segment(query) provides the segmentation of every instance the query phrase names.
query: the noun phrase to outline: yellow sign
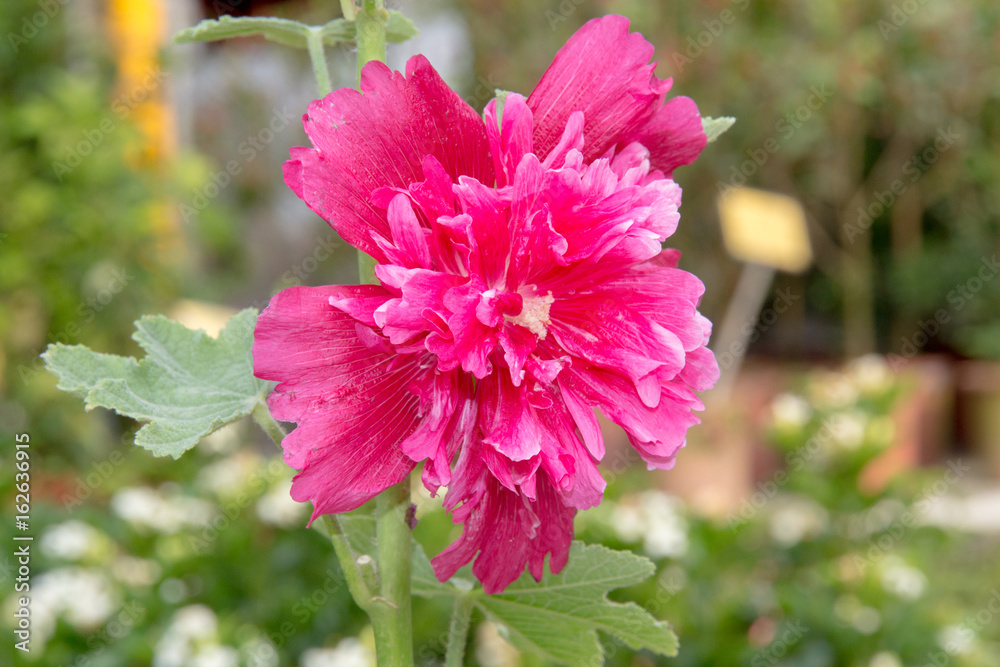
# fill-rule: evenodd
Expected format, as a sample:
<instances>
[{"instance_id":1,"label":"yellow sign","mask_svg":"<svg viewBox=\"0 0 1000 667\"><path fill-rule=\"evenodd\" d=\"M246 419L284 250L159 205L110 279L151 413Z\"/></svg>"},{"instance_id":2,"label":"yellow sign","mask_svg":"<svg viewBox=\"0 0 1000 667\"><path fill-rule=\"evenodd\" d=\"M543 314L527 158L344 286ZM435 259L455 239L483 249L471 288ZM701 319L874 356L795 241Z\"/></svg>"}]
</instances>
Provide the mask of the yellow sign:
<instances>
[{"instance_id":1,"label":"yellow sign","mask_svg":"<svg viewBox=\"0 0 1000 667\"><path fill-rule=\"evenodd\" d=\"M806 224L805 213L800 203L791 197L754 189L739 187L730 187L719 197L718 206L725 246L730 255L741 261L758 264L793 273L800 273L808 268L813 259Z\"/></svg>"}]
</instances>

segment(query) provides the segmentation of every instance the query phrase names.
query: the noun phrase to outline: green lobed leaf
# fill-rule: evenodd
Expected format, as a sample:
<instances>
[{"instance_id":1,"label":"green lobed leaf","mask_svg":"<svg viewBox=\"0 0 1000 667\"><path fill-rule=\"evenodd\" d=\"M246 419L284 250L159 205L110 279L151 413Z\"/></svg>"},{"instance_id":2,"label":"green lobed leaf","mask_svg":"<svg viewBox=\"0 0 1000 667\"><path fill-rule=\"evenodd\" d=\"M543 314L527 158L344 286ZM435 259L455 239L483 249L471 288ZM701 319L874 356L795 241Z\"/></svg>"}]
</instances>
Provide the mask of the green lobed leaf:
<instances>
[{"instance_id":1,"label":"green lobed leaf","mask_svg":"<svg viewBox=\"0 0 1000 667\"><path fill-rule=\"evenodd\" d=\"M319 31L325 44L334 45L344 42L354 42L356 37L356 26L354 22L341 18L335 19L319 27L314 27L292 20L269 17L240 17L222 16L218 20L212 19L203 20L197 25L178 32L173 39L177 43L217 41L236 37L261 36L268 40L296 48L308 49L307 35L314 30ZM417 29L411 21L398 11L390 10L386 27L386 41L394 43L404 42L417 34Z\"/></svg>"},{"instance_id":2,"label":"green lobed leaf","mask_svg":"<svg viewBox=\"0 0 1000 667\"><path fill-rule=\"evenodd\" d=\"M257 311L248 308L235 315L215 340L202 331L193 331L162 316L146 316L138 320L133 338L147 353L143 360L95 352L84 346L51 344L42 356L48 370L58 378L58 388L82 397L88 411L96 407L108 408L133 419L149 422L138 431L134 442L157 456L169 455L176 458L195 445L203 437L226 424L247 415L267 397L273 384L253 377L252 343Z\"/></svg>"},{"instance_id":3,"label":"green lobed leaf","mask_svg":"<svg viewBox=\"0 0 1000 667\"><path fill-rule=\"evenodd\" d=\"M262 36L267 40L298 48L307 48L306 36L312 28L299 22L285 19L269 17L242 17L236 18L226 15L217 19L206 19L194 26L178 32L174 38L175 43L206 42L246 36Z\"/></svg>"},{"instance_id":4,"label":"green lobed leaf","mask_svg":"<svg viewBox=\"0 0 1000 667\"><path fill-rule=\"evenodd\" d=\"M411 20L398 11L394 10L390 10L386 30L386 38L388 42L397 43L405 42L415 36L418 32Z\"/></svg>"},{"instance_id":5,"label":"green lobed leaf","mask_svg":"<svg viewBox=\"0 0 1000 667\"><path fill-rule=\"evenodd\" d=\"M340 524L355 559L360 556L367 555L374 558L377 552L376 529L376 523L374 515L368 510L361 509L353 513L336 515L336 519Z\"/></svg>"},{"instance_id":6,"label":"green lobed leaf","mask_svg":"<svg viewBox=\"0 0 1000 667\"><path fill-rule=\"evenodd\" d=\"M707 137L709 143L713 142L730 128L736 122L736 118L732 117L723 117L717 118L707 117L703 117L702 122L703 130Z\"/></svg>"},{"instance_id":7,"label":"green lobed leaf","mask_svg":"<svg viewBox=\"0 0 1000 667\"><path fill-rule=\"evenodd\" d=\"M466 594L472 590L474 585L472 581L455 575L448 582L442 583L436 578L431 564L422 546L414 540L412 548L411 581L411 588L414 595L426 598L431 598L446 595Z\"/></svg>"},{"instance_id":8,"label":"green lobed leaf","mask_svg":"<svg viewBox=\"0 0 1000 667\"><path fill-rule=\"evenodd\" d=\"M667 623L656 619L636 603L614 603L607 598L608 591L637 584L655 574L655 566L647 559L626 551L615 551L601 545L586 545L581 542L573 542L568 563L559 575L548 573L537 583L527 573L500 594L488 595L478 588L472 593L475 605L491 620L498 624L515 645L551 661L575 667L603 665L603 650L596 631L612 635L634 650L647 649L666 656L676 655L679 642ZM465 582L438 582L422 549L414 545L412 593L427 598L443 595L467 594Z\"/></svg>"}]
</instances>

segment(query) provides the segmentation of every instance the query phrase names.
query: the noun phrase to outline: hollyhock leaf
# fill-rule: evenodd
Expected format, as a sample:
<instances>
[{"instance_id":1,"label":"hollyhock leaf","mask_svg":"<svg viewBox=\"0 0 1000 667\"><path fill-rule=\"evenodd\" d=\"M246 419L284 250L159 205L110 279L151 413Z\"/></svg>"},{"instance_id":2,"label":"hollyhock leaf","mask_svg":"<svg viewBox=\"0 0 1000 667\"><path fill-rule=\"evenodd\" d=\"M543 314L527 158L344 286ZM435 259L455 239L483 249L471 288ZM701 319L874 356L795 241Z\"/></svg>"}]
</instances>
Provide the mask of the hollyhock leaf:
<instances>
[{"instance_id":1,"label":"hollyhock leaf","mask_svg":"<svg viewBox=\"0 0 1000 667\"><path fill-rule=\"evenodd\" d=\"M354 561L365 555L374 558L377 552L376 525L376 520L369 507L358 508L355 512L326 517L338 523L341 531L346 538ZM315 525L323 526L323 532L329 537L329 531L324 522L319 522Z\"/></svg>"},{"instance_id":2,"label":"hollyhock leaf","mask_svg":"<svg viewBox=\"0 0 1000 667\"><path fill-rule=\"evenodd\" d=\"M386 37L387 41L394 43L404 42L417 35L418 31L411 20L398 11L394 10L389 10L389 16L386 28Z\"/></svg>"},{"instance_id":3,"label":"hollyhock leaf","mask_svg":"<svg viewBox=\"0 0 1000 667\"><path fill-rule=\"evenodd\" d=\"M201 331L194 331L162 316L145 316L136 321L133 338L146 352L144 359L97 353L84 346L50 345L42 356L48 370L58 377L58 388L84 398L87 411L101 406L140 421L149 422L136 433L135 443L158 456L178 457L207 435L228 423L247 415L266 398L274 384L254 377L251 352L257 312L249 308L234 316L216 339Z\"/></svg>"},{"instance_id":4,"label":"hollyhock leaf","mask_svg":"<svg viewBox=\"0 0 1000 667\"><path fill-rule=\"evenodd\" d=\"M402 43L415 36L418 32L412 21L396 10L389 10L389 16L386 26L386 41L393 43ZM342 18L333 20L323 25L321 29L324 42L331 45L341 42L353 42L356 37L356 26L354 22Z\"/></svg>"},{"instance_id":5,"label":"hollyhock leaf","mask_svg":"<svg viewBox=\"0 0 1000 667\"><path fill-rule=\"evenodd\" d=\"M496 109L496 120L498 128L502 126L502 118L503 110L505 106L507 97L513 92L502 89L495 89Z\"/></svg>"},{"instance_id":6,"label":"hollyhock leaf","mask_svg":"<svg viewBox=\"0 0 1000 667\"><path fill-rule=\"evenodd\" d=\"M177 43L183 43L217 41L236 37L261 36L267 40L296 48L308 49L306 34L314 30L319 30L325 44L334 45L344 42L353 42L356 38L356 24L340 17L316 28L296 21L273 17L233 17L225 15L217 19L206 19L194 26L178 32L173 39ZM386 28L386 41L394 43L404 42L418 34L413 23L398 11L390 10Z\"/></svg>"},{"instance_id":7,"label":"hollyhock leaf","mask_svg":"<svg viewBox=\"0 0 1000 667\"><path fill-rule=\"evenodd\" d=\"M422 546L414 540L412 548L411 583L411 592L415 595L425 598L432 598L444 595L455 595L461 593L466 593L472 590L473 583L468 579L456 576L445 583L440 582L435 575L433 568Z\"/></svg>"},{"instance_id":8,"label":"hollyhock leaf","mask_svg":"<svg viewBox=\"0 0 1000 667\"><path fill-rule=\"evenodd\" d=\"M235 37L252 36L262 36L267 40L298 48L307 48L306 35L312 28L299 22L281 18L247 17L236 18L226 15L216 20L210 19L204 20L194 26L178 32L173 39L177 43L182 43L216 41Z\"/></svg>"},{"instance_id":9,"label":"hollyhock leaf","mask_svg":"<svg viewBox=\"0 0 1000 667\"><path fill-rule=\"evenodd\" d=\"M567 665L601 664L602 649L596 630L613 635L635 650L647 649L666 656L676 655L679 641L666 622L658 620L634 603L615 603L606 598L610 590L634 585L654 575L655 566L647 559L628 552L611 550L603 546L573 542L568 563L559 575L546 574L538 584L529 575L524 575L500 594L477 596L475 604L493 621L507 628L516 646L539 654L548 660Z\"/></svg>"},{"instance_id":10,"label":"hollyhock leaf","mask_svg":"<svg viewBox=\"0 0 1000 667\"><path fill-rule=\"evenodd\" d=\"M702 126L707 138L707 142L711 143L733 126L736 121L735 117L722 117L718 118L706 117L702 117Z\"/></svg>"}]
</instances>

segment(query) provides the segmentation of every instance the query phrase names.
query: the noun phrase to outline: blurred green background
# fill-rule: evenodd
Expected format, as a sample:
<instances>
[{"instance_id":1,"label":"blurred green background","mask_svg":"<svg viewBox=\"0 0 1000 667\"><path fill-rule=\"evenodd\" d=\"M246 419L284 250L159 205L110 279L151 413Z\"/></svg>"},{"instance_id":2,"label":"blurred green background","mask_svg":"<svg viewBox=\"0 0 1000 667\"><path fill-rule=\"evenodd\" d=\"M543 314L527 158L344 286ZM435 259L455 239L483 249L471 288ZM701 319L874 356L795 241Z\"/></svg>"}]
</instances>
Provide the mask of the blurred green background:
<instances>
[{"instance_id":1,"label":"blurred green background","mask_svg":"<svg viewBox=\"0 0 1000 667\"><path fill-rule=\"evenodd\" d=\"M634 653L608 639L608 665L987 666L1000 664L1000 285L995 267L1000 240L1000 6L994 0L860 1L429 0L388 4L412 17L422 34L389 50L393 67L422 51L469 103L482 110L496 87L528 93L566 39L590 17L620 12L656 46L657 75L674 77L673 93L694 97L704 115L738 117L738 124L674 177L685 190L681 226L670 245L683 250L682 266L706 281L703 312L718 324L726 311L743 266L725 253L715 208L721 188L743 184L792 196L806 209L815 266L800 275L778 274L768 301L790 293L792 307L772 320L753 320L749 359L729 396L713 401L673 473L648 474L609 428L608 501L577 519L580 538L646 554L657 563L657 578L614 597L637 601L677 630L682 648L674 659ZM5 0L0 16L0 430L0 493L7 509L14 505L14 434L31 434L34 635L30 655L15 652L13 633L0 649L0 661L50 665L369 665L374 652L366 617L352 605L327 540L303 526L309 511L287 498L291 473L251 423L239 423L211 436L181 460L156 459L130 445L136 425L104 412L84 413L79 400L56 390L37 357L50 342L81 343L103 352L138 355L130 323L142 314L163 312L211 331L236 309L264 305L271 294L292 284L350 283L357 270L350 250L282 184L280 168L289 147L308 143L297 121L315 92L306 56L256 39L176 48L168 35L205 17L271 13L318 24L339 15L338 2ZM499 666L540 664L504 641L502 629L476 617L466 663ZM442 664L448 609L416 600L416 652L421 665ZM433 555L455 536L439 501L418 495L418 538ZM0 555L4 627L12 628L17 567L12 548ZM328 53L335 85L353 85L353 53L342 48ZM13 518L0 526L0 538L12 545Z\"/></svg>"}]
</instances>

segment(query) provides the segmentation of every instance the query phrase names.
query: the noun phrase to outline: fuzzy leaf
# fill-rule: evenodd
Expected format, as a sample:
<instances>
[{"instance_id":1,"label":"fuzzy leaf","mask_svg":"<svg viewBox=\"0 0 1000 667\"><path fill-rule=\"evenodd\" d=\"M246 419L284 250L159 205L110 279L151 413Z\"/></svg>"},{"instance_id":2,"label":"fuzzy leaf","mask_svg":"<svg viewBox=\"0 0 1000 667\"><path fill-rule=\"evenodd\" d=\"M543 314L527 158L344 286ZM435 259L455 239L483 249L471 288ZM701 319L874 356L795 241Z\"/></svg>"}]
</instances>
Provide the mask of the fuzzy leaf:
<instances>
[{"instance_id":1,"label":"fuzzy leaf","mask_svg":"<svg viewBox=\"0 0 1000 667\"><path fill-rule=\"evenodd\" d=\"M392 43L400 43L412 38L417 34L417 29L411 21L398 11L390 10L386 28L386 41ZM322 26L321 30L324 42L330 46L342 42L354 42L356 38L356 26L355 22L342 19L336 19Z\"/></svg>"},{"instance_id":2,"label":"fuzzy leaf","mask_svg":"<svg viewBox=\"0 0 1000 667\"><path fill-rule=\"evenodd\" d=\"M568 665L601 665L603 651L596 631L600 630L621 640L632 649L648 649L666 656L677 655L678 639L666 622L659 621L635 603L615 603L607 599L607 591L636 584L654 575L655 566L647 559L625 551L615 551L602 546L573 542L568 563L559 575L548 574L537 584L527 573L500 594L478 596L475 603L488 617L506 629L515 644L555 662Z\"/></svg>"},{"instance_id":3,"label":"fuzzy leaf","mask_svg":"<svg viewBox=\"0 0 1000 667\"><path fill-rule=\"evenodd\" d=\"M679 642L667 623L656 619L635 603L618 603L608 600L607 594L610 590L635 585L655 574L655 566L649 560L626 551L615 551L602 546L573 542L567 565L559 575L546 574L539 583L526 574L500 594L487 595L478 587L469 594L469 582L454 577L447 584L438 582L423 549L415 542L412 575L412 593L426 598L459 594L472 595L476 606L502 629L515 645L556 663L574 666L603 664L603 649L597 635L598 630L613 636L634 650L647 649L666 656L676 655Z\"/></svg>"},{"instance_id":4,"label":"fuzzy leaf","mask_svg":"<svg viewBox=\"0 0 1000 667\"><path fill-rule=\"evenodd\" d=\"M234 18L225 14L217 20L207 19L190 28L185 29L177 33L174 38L175 43L202 42L213 41L246 36L262 36L267 40L298 48L307 48L306 35L312 28L299 22L280 18L248 17Z\"/></svg>"},{"instance_id":5,"label":"fuzzy leaf","mask_svg":"<svg viewBox=\"0 0 1000 667\"><path fill-rule=\"evenodd\" d=\"M313 27L291 20L269 17L240 17L222 16L218 20L210 19L204 20L195 26L180 31L173 37L176 43L217 41L237 37L262 36L267 40L302 49L308 48L307 35L314 30L319 30L325 45L336 45L343 42L354 42L356 35L356 23L342 18L335 19L319 27ZM417 34L417 30L411 21L399 12L391 9L386 26L386 41L394 43L404 42Z\"/></svg>"},{"instance_id":6,"label":"fuzzy leaf","mask_svg":"<svg viewBox=\"0 0 1000 667\"><path fill-rule=\"evenodd\" d=\"M405 42L415 36L418 32L412 21L401 13L395 10L390 10L388 21L386 28L386 38L388 42L397 43Z\"/></svg>"},{"instance_id":7,"label":"fuzzy leaf","mask_svg":"<svg viewBox=\"0 0 1000 667\"><path fill-rule=\"evenodd\" d=\"M732 117L722 117L718 118L704 117L702 119L703 130L707 137L709 143L713 142L730 128L736 122L736 118Z\"/></svg>"},{"instance_id":8,"label":"fuzzy leaf","mask_svg":"<svg viewBox=\"0 0 1000 667\"><path fill-rule=\"evenodd\" d=\"M355 559L360 556L367 555L374 558L377 554L376 527L375 516L369 511L360 510L350 514L340 514L330 518L337 520L348 542Z\"/></svg>"},{"instance_id":9,"label":"fuzzy leaf","mask_svg":"<svg viewBox=\"0 0 1000 667\"><path fill-rule=\"evenodd\" d=\"M156 455L178 457L205 436L226 424L247 415L266 398L273 385L254 377L251 351L257 312L248 308L234 316L216 340L201 331L193 331L162 316L146 316L138 320L133 338L147 353L141 361L128 357L97 353L84 346L50 345L42 356L48 370L58 377L58 388L84 398L87 411L102 406L137 420L149 422L136 433L135 443Z\"/></svg>"},{"instance_id":10,"label":"fuzzy leaf","mask_svg":"<svg viewBox=\"0 0 1000 667\"><path fill-rule=\"evenodd\" d=\"M431 564L422 546L414 540L412 547L411 585L413 594L425 598L431 598L446 595L454 595L458 593L467 593L473 589L473 581L457 576L452 577L448 582L442 583L436 578Z\"/></svg>"}]
</instances>

